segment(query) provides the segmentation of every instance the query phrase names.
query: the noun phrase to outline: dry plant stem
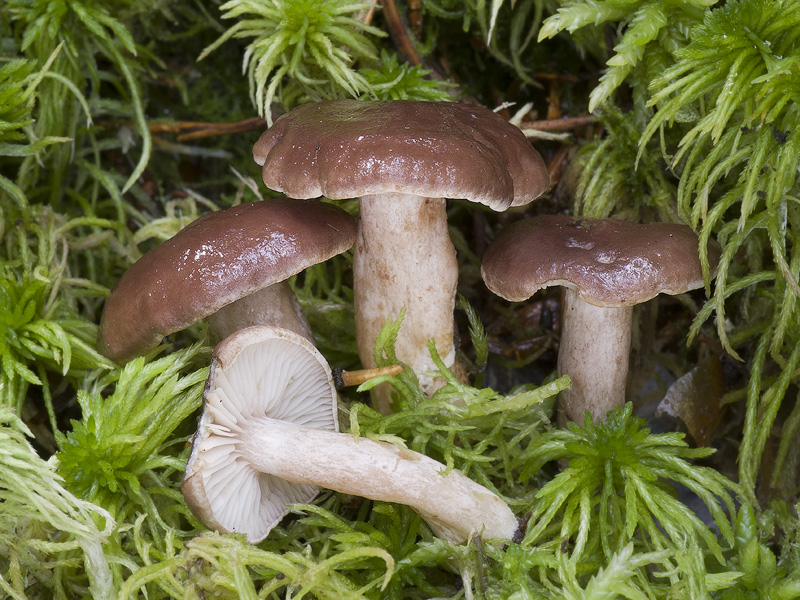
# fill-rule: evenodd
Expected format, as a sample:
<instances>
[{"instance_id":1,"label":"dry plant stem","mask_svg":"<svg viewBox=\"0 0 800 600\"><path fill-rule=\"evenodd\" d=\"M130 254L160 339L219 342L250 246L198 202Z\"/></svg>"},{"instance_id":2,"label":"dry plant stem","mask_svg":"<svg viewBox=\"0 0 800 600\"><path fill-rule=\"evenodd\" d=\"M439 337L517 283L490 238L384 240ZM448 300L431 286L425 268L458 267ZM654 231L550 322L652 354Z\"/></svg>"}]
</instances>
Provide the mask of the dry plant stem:
<instances>
[{"instance_id":1,"label":"dry plant stem","mask_svg":"<svg viewBox=\"0 0 800 600\"><path fill-rule=\"evenodd\" d=\"M539 72L534 74L535 79L551 80L564 81L575 83L579 82L581 80L576 76L571 74L559 73L555 73Z\"/></svg>"},{"instance_id":2,"label":"dry plant stem","mask_svg":"<svg viewBox=\"0 0 800 600\"><path fill-rule=\"evenodd\" d=\"M559 183L569 161L570 154L573 150L574 146L566 144L562 144L547 166L548 172L550 179L550 184L548 191L554 188Z\"/></svg>"},{"instance_id":3,"label":"dry plant stem","mask_svg":"<svg viewBox=\"0 0 800 600\"><path fill-rule=\"evenodd\" d=\"M599 307L584 302L574 290L567 288L565 293L561 341L558 360L558 373L570 375L571 388L560 393L561 411L568 420L582 423L585 410L590 410L595 422L605 419L606 413L614 407L624 403L630 347L632 307L610 308Z\"/></svg>"},{"instance_id":4,"label":"dry plant stem","mask_svg":"<svg viewBox=\"0 0 800 600\"><path fill-rule=\"evenodd\" d=\"M550 118L544 120L530 121L524 121L518 126L523 132L527 130L550 131L565 131L593 124L598 122L597 117L591 116L576 116L578 117Z\"/></svg>"},{"instance_id":5,"label":"dry plant stem","mask_svg":"<svg viewBox=\"0 0 800 600\"><path fill-rule=\"evenodd\" d=\"M217 127L203 128L177 136L177 141L182 142L223 135L230 135L263 129L267 125L267 121L259 117L256 117L242 121L227 123L220 123Z\"/></svg>"},{"instance_id":6,"label":"dry plant stem","mask_svg":"<svg viewBox=\"0 0 800 600\"><path fill-rule=\"evenodd\" d=\"M168 122L157 122L149 124L148 128L151 133L175 133L182 134L177 137L178 142L207 137L230 134L262 129L266 126L266 121L258 116L234 122L196 122L190 121ZM131 128L134 124L128 124Z\"/></svg>"},{"instance_id":7,"label":"dry plant stem","mask_svg":"<svg viewBox=\"0 0 800 600\"><path fill-rule=\"evenodd\" d=\"M252 325L268 325L291 330L314 344L311 330L288 282L284 281L262 289L223 307L216 313L208 317L209 328L212 338L216 341L221 341L236 331Z\"/></svg>"},{"instance_id":8,"label":"dry plant stem","mask_svg":"<svg viewBox=\"0 0 800 600\"><path fill-rule=\"evenodd\" d=\"M382 376L393 376L398 374L403 371L402 365L391 365L386 367L350 371L342 371L340 375L343 387L348 387L360 385L374 378Z\"/></svg>"},{"instance_id":9,"label":"dry plant stem","mask_svg":"<svg viewBox=\"0 0 800 600\"><path fill-rule=\"evenodd\" d=\"M549 81L548 106L546 117L547 121L552 121L561 119L562 115L561 105L559 95L559 79L552 79Z\"/></svg>"},{"instance_id":10,"label":"dry plant stem","mask_svg":"<svg viewBox=\"0 0 800 600\"><path fill-rule=\"evenodd\" d=\"M454 543L463 543L474 533L488 539L495 538L511 539L518 528L517 518L501 498L454 469L446 476L441 475L444 465L424 455L384 442L378 442L346 434L310 428L268 418L252 419L244 426L237 452L256 469L296 483L316 485L343 493L382 501L406 504L417 510L429 524L436 535Z\"/></svg>"},{"instance_id":11,"label":"dry plant stem","mask_svg":"<svg viewBox=\"0 0 800 600\"><path fill-rule=\"evenodd\" d=\"M366 25L370 25L373 19L378 0L368 0L371 5L368 9L363 9L356 14L355 18L360 21Z\"/></svg>"},{"instance_id":12,"label":"dry plant stem","mask_svg":"<svg viewBox=\"0 0 800 600\"><path fill-rule=\"evenodd\" d=\"M404 60L412 65L421 65L421 60L412 40L407 31L400 15L394 0L381 0L381 5L383 9L383 13L389 32L397 50L400 55Z\"/></svg>"},{"instance_id":13,"label":"dry plant stem","mask_svg":"<svg viewBox=\"0 0 800 600\"><path fill-rule=\"evenodd\" d=\"M430 199L406 194L388 193L362 197L358 230L354 253L354 295L357 350L365 368L376 366L373 356L374 343L387 320L396 319L402 308L406 306L406 313L395 347L398 359L407 364L418 374L423 391L431 395L444 381L421 375L425 371L436 370L428 349L428 340L434 338L437 349L446 366L451 367L455 360L453 315L458 272L456 254L448 234L444 199ZM389 413L389 388L378 386L383 388L373 394L373 401L380 412Z\"/></svg>"}]
</instances>

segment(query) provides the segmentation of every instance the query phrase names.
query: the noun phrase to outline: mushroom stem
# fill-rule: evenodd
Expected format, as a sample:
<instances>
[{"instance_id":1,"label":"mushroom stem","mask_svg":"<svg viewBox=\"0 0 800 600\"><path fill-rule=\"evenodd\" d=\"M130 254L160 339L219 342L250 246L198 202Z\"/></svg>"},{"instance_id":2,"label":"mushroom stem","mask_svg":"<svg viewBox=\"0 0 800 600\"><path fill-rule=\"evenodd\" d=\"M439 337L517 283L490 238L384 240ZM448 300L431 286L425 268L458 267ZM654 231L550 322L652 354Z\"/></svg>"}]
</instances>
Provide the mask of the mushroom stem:
<instances>
[{"instance_id":1,"label":"mushroom stem","mask_svg":"<svg viewBox=\"0 0 800 600\"><path fill-rule=\"evenodd\" d=\"M238 330L254 325L264 325L278 327L291 330L314 344L311 329L288 282L283 281L261 289L223 307L208 317L209 328L212 338L216 341L222 340Z\"/></svg>"},{"instance_id":2,"label":"mushroom stem","mask_svg":"<svg viewBox=\"0 0 800 600\"><path fill-rule=\"evenodd\" d=\"M512 539L518 527L517 519L503 500L489 490L455 470L442 477L444 465L424 455L384 442L378 442L346 434L311 428L265 417L250 420L243 425L237 453L255 469L300 484L316 485L347 494L356 495L376 500L406 504L417 510L429 524L436 535L454 543L463 543L474 533L489 539L497 538Z\"/></svg>"},{"instance_id":3,"label":"mushroom stem","mask_svg":"<svg viewBox=\"0 0 800 600\"><path fill-rule=\"evenodd\" d=\"M595 421L604 420L607 412L616 406L624 403L630 350L632 307L598 307L583 301L575 290L568 287L565 291L562 330L558 361L558 373L570 375L571 387L561 393L561 409L568 420L583 423L584 411L589 410Z\"/></svg>"},{"instance_id":4,"label":"mushroom stem","mask_svg":"<svg viewBox=\"0 0 800 600\"><path fill-rule=\"evenodd\" d=\"M450 240L447 227L445 200L395 193L386 193L361 197L360 202L360 216L353 263L354 281L355 329L358 352L365 367L374 367L373 349L375 341L387 320L396 318L405 305L406 313L395 347L398 359L406 363L418 374L422 389L429 395L444 384L444 380L421 375L422 372L436 369L428 350L428 340L433 338L443 361L450 368L455 362L453 315L458 272L455 250ZM383 389L372 395L376 408L385 413L389 412L389 390Z\"/></svg>"}]
</instances>

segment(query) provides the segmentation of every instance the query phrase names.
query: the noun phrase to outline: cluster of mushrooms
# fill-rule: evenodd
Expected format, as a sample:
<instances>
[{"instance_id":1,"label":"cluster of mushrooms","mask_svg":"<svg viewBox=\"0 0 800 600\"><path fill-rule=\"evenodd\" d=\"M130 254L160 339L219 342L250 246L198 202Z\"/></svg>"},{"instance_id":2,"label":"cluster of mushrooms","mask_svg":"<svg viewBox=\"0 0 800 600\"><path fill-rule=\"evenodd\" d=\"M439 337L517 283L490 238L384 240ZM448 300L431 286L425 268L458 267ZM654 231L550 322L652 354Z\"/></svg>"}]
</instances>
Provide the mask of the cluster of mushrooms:
<instances>
[{"instance_id":1,"label":"cluster of mushrooms","mask_svg":"<svg viewBox=\"0 0 800 600\"><path fill-rule=\"evenodd\" d=\"M204 405L182 488L188 505L204 525L222 532L241 532L256 544L287 514L289 504L311 501L320 486L353 495L408 504L421 513L436 534L457 544L475 535L510 541L518 534L518 521L502 498L458 472L414 451L338 432L337 396L330 368L313 343L312 334L287 279L354 246L353 271L357 350L365 367L374 366L372 349L382 326L405 307L407 312L395 349L399 359L419 374L422 388L430 394L443 382L422 374L434 370L427 344L432 338L445 364L459 372L455 354L453 313L458 269L446 222L445 198L468 199L499 211L531 202L548 188L549 178L542 158L517 128L487 109L458 103L336 101L305 104L279 118L254 146L254 159L262 166L265 185L287 197L241 205L202 216L136 262L114 287L106 302L99 333L99 348L119 363L157 348L163 337L205 318L216 344L204 396ZM645 225L553 215L523 219L501 232L485 253L482 273L489 290L510 301L522 301L549 284L566 287L558 371L570 374L572 385L561 400L566 417L578 421L588 409L597 420L625 397L632 306L662 293L678 294L703 285L697 238L688 226L662 223ZM321 195L333 199L360 198L359 222L338 207L318 200ZM388 390L381 390L372 398L378 410L389 411ZM716 265L718 250L709 247L709 264Z\"/></svg>"}]
</instances>

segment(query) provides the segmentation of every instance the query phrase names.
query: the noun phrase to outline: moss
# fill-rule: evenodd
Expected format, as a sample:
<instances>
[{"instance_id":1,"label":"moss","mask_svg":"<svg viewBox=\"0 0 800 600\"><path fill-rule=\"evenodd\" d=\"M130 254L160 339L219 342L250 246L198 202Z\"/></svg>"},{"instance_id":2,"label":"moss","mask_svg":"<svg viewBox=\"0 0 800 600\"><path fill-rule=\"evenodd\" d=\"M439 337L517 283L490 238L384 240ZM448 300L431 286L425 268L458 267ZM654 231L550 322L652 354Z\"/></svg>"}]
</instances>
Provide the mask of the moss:
<instances>
[{"instance_id":1,"label":"moss","mask_svg":"<svg viewBox=\"0 0 800 600\"><path fill-rule=\"evenodd\" d=\"M795 0L732 0L728 2L427 0L398 2L404 25L417 27L422 66L404 64L392 50L385 15L367 24L366 3L285 0L206 2L91 0L7 0L0 14L0 462L0 590L12 598L200 598L204 597L449 598L796 597L798 593L798 429L797 374L800 367L798 203L800 11ZM104 296L133 261L201 213L266 196L250 148L269 117L302 102L331 97L446 99L475 97L488 106L514 100L545 115L542 71L571 78L547 89L556 108L573 117L596 107L600 128L571 135L579 181L576 203L565 209L559 186L532 212L563 211L641 220L683 220L724 247L718 274L704 305L670 305L691 331L654 337L671 354L682 335L728 355L738 375L726 384L727 411L712 443L729 448L728 455L688 447L679 432L653 433L627 408L602 423L561 429L550 423L555 396L569 381L546 372L521 388L495 382L531 379L518 366L557 346L558 325L540 326L559 301L511 307L489 297L476 278L482 246L522 211L498 216L454 208L453 228L468 302L459 300L461 353L471 357L469 385L436 362L446 385L427 399L408 370L343 395L341 411L353 434L384 439L427 453L500 493L527 524L522 540L498 547L476 538L458 547L436 539L417 514L405 507L323 493L313 504L299 506L260 546L203 530L186 508L178 488L204 376L205 334L200 325L172 336L172 344L122 367L97 354L94 341ZM323 353L336 367L356 367L350 257L347 253L296 278L293 284ZM368 388L379 383L393 386L398 413L384 417L368 408ZM398 321L388 324L376 348L379 362L391 362ZM188 132L232 122L240 132L186 139ZM700 519L674 486L693 489L710 516ZM537 145L551 165L569 152L557 140ZM513 332L514 348L497 331ZM699 353L681 351L687 364ZM739 473L734 484L721 473Z\"/></svg>"}]
</instances>

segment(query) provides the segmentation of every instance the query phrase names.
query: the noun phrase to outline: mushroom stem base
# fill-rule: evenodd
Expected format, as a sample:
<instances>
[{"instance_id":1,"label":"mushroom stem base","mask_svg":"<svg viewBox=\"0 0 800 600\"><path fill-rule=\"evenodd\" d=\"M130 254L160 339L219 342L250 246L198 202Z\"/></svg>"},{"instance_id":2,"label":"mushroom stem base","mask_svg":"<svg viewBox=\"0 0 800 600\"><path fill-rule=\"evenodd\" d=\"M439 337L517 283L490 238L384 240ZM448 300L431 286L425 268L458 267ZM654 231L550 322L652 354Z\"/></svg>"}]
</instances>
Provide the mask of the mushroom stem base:
<instances>
[{"instance_id":1,"label":"mushroom stem base","mask_svg":"<svg viewBox=\"0 0 800 600\"><path fill-rule=\"evenodd\" d=\"M454 543L465 542L473 533L488 538L512 539L518 527L517 519L502 499L487 489L455 470L442 477L444 465L424 455L383 442L378 442L345 434L305 427L264 417L249 421L243 431L239 451L243 459L251 462L253 468L296 483L317 485L347 494L356 495L376 500L406 504L418 511L438 536Z\"/></svg>"},{"instance_id":2,"label":"mushroom stem base","mask_svg":"<svg viewBox=\"0 0 800 600\"><path fill-rule=\"evenodd\" d=\"M571 387L560 394L561 411L567 419L583 424L584 412L588 410L595 421L604 420L607 412L616 406L624 403L629 360L632 312L632 307L610 308L598 307L581 300L577 292L567 287L565 291L562 331L558 360L558 373L570 375Z\"/></svg>"}]
</instances>

